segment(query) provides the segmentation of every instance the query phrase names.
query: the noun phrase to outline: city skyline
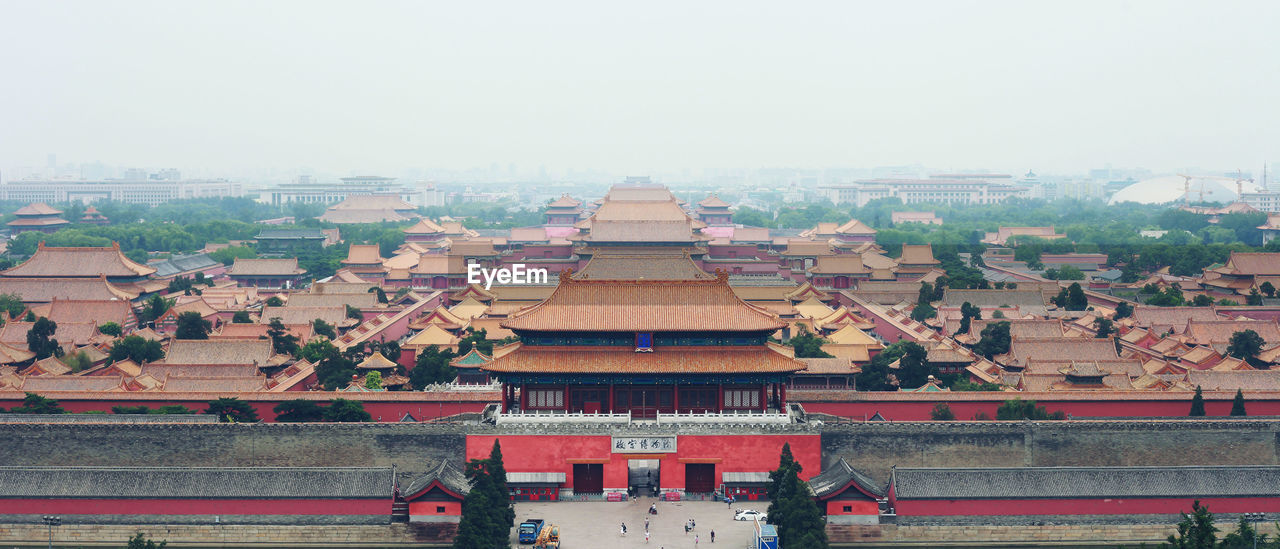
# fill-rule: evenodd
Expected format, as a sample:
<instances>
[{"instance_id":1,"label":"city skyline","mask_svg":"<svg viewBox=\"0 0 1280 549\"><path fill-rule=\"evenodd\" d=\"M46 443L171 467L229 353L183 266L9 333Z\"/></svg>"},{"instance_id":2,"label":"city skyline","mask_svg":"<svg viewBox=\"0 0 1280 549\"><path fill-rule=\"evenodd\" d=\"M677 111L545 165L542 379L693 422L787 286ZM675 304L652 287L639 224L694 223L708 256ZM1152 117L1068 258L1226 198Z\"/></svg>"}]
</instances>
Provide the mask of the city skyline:
<instances>
[{"instance_id":1,"label":"city skyline","mask_svg":"<svg viewBox=\"0 0 1280 549\"><path fill-rule=\"evenodd\" d=\"M986 2L903 5L820 3L799 9L733 4L648 4L644 10L608 9L589 4L471 6L383 3L369 10L348 10L337 4L277 5L266 11L249 4L192 6L140 3L11 4L0 9L14 25L0 39L0 60L13 84L0 91L10 113L0 133L0 168L43 165L46 154L130 166L176 167L191 173L278 170L304 165L325 173L399 173L409 168L461 172L491 164L610 173L678 173L783 166L811 169L921 164L959 170L979 166L1005 172L1079 173L1108 164L1168 173L1190 165L1255 172L1280 155L1280 129L1264 122L1280 118L1280 107L1267 98L1280 84L1280 44L1268 25L1280 9L1271 3L1240 2L1211 6L1166 2L1094 3L1086 8Z\"/></svg>"}]
</instances>

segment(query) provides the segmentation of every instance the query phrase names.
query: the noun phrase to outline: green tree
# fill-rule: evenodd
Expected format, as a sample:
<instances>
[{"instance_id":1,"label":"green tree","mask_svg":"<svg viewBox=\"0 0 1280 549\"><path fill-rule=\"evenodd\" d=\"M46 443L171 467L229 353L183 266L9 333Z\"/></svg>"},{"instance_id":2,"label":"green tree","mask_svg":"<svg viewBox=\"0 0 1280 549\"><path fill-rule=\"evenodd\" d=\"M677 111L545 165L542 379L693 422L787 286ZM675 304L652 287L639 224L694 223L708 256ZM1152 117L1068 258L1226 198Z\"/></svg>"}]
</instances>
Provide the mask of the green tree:
<instances>
[{"instance_id":1,"label":"green tree","mask_svg":"<svg viewBox=\"0 0 1280 549\"><path fill-rule=\"evenodd\" d=\"M318 318L313 320L313 331L316 335L323 336L331 340L337 340L337 335L334 326L327 323L322 319Z\"/></svg>"},{"instance_id":2,"label":"green tree","mask_svg":"<svg viewBox=\"0 0 1280 549\"><path fill-rule=\"evenodd\" d=\"M1233 401L1232 407L1229 414L1231 416L1243 417L1248 416L1245 407L1245 401L1241 389L1238 389Z\"/></svg>"},{"instance_id":3,"label":"green tree","mask_svg":"<svg viewBox=\"0 0 1280 549\"><path fill-rule=\"evenodd\" d=\"M796 358L830 358L834 356L822 350L822 345L828 341L812 333L803 324L796 324L797 334L789 339L785 344L794 348Z\"/></svg>"},{"instance_id":4,"label":"green tree","mask_svg":"<svg viewBox=\"0 0 1280 549\"><path fill-rule=\"evenodd\" d=\"M934 291L932 285L928 282L921 282L918 294L917 305L928 304L932 301Z\"/></svg>"},{"instance_id":5,"label":"green tree","mask_svg":"<svg viewBox=\"0 0 1280 549\"><path fill-rule=\"evenodd\" d=\"M1177 534L1168 536L1167 543L1161 546L1175 549L1213 549L1217 548L1216 533L1220 530L1214 526L1213 514L1209 512L1207 506L1201 506L1197 499L1193 504L1193 514L1189 516L1182 512L1182 520L1177 527Z\"/></svg>"},{"instance_id":6,"label":"green tree","mask_svg":"<svg viewBox=\"0 0 1280 549\"><path fill-rule=\"evenodd\" d=\"M788 444L784 444L780 461L779 468L770 473L770 484L767 489L771 501L767 513L767 522L776 526L779 537L779 545L783 547L801 547L819 549L828 547L825 531L825 525L820 511L807 484L799 479L799 475L802 471L802 466L794 459Z\"/></svg>"},{"instance_id":7,"label":"green tree","mask_svg":"<svg viewBox=\"0 0 1280 549\"><path fill-rule=\"evenodd\" d=\"M1104 339L1116 332L1112 321L1103 317L1098 317L1095 321L1094 326L1095 332L1096 330L1095 338Z\"/></svg>"},{"instance_id":8,"label":"green tree","mask_svg":"<svg viewBox=\"0 0 1280 549\"><path fill-rule=\"evenodd\" d=\"M1010 323L1006 321L1002 322L988 323L980 334L980 340L974 347L974 351L989 359L1008 352L1011 344Z\"/></svg>"},{"instance_id":9,"label":"green tree","mask_svg":"<svg viewBox=\"0 0 1280 549\"><path fill-rule=\"evenodd\" d=\"M63 414L65 411L56 400L44 397L34 393L26 392L21 406L10 408L9 413L20 414Z\"/></svg>"},{"instance_id":10,"label":"green tree","mask_svg":"<svg viewBox=\"0 0 1280 549\"><path fill-rule=\"evenodd\" d=\"M173 306L173 300L169 300L164 298L158 294L154 294L146 301L142 311L139 315L140 322L153 322L159 318Z\"/></svg>"},{"instance_id":11,"label":"green tree","mask_svg":"<svg viewBox=\"0 0 1280 549\"><path fill-rule=\"evenodd\" d=\"M150 408L144 405L134 406L115 405L111 407L111 411L113 414L126 415L142 415L150 413Z\"/></svg>"},{"instance_id":12,"label":"green tree","mask_svg":"<svg viewBox=\"0 0 1280 549\"><path fill-rule=\"evenodd\" d=\"M930 303L922 303L914 306L911 313L910 317L914 320L921 322L937 316L936 310Z\"/></svg>"},{"instance_id":13,"label":"green tree","mask_svg":"<svg viewBox=\"0 0 1280 549\"><path fill-rule=\"evenodd\" d=\"M1114 320L1118 320L1132 316L1133 312L1133 306L1127 302L1122 302L1117 305Z\"/></svg>"},{"instance_id":14,"label":"green tree","mask_svg":"<svg viewBox=\"0 0 1280 549\"><path fill-rule=\"evenodd\" d=\"M278 296L271 296L265 300L265 305L269 307L279 307L284 305L284 301Z\"/></svg>"},{"instance_id":15,"label":"green tree","mask_svg":"<svg viewBox=\"0 0 1280 549\"><path fill-rule=\"evenodd\" d=\"M44 317L39 317L28 331L26 335L27 346L30 351L35 353L35 358L39 360L53 356L61 356L63 352L58 341L52 337L56 334L57 324Z\"/></svg>"},{"instance_id":16,"label":"green tree","mask_svg":"<svg viewBox=\"0 0 1280 549\"><path fill-rule=\"evenodd\" d=\"M143 533L139 532L134 537L130 538L127 545L127 549L164 549L167 545L167 541L161 541L158 544L146 537Z\"/></svg>"},{"instance_id":17,"label":"green tree","mask_svg":"<svg viewBox=\"0 0 1280 549\"><path fill-rule=\"evenodd\" d=\"M177 323L174 335L175 339L186 339L201 340L208 339L208 335L212 328L211 322L203 318L198 312L192 311L188 311L179 314L177 318Z\"/></svg>"},{"instance_id":18,"label":"green tree","mask_svg":"<svg viewBox=\"0 0 1280 549\"><path fill-rule=\"evenodd\" d=\"M382 377L380 372L376 371L371 371L365 375L365 386L367 389L376 390L382 389Z\"/></svg>"},{"instance_id":19,"label":"green tree","mask_svg":"<svg viewBox=\"0 0 1280 549\"><path fill-rule=\"evenodd\" d=\"M967 301L962 304L960 311L962 315L960 324L956 334L968 334L970 331L972 319L981 319L981 308L972 305Z\"/></svg>"},{"instance_id":20,"label":"green tree","mask_svg":"<svg viewBox=\"0 0 1280 549\"><path fill-rule=\"evenodd\" d=\"M1065 419L1065 415L1060 411L1050 413L1042 406L1038 406L1034 400L1023 400L1019 397L1011 400L1004 401L997 410L996 420L1018 420L1027 419L1034 420Z\"/></svg>"},{"instance_id":21,"label":"green tree","mask_svg":"<svg viewBox=\"0 0 1280 549\"><path fill-rule=\"evenodd\" d=\"M150 411L151 414L173 414L177 415L196 414L195 410L190 409L183 405L164 405Z\"/></svg>"},{"instance_id":22,"label":"green tree","mask_svg":"<svg viewBox=\"0 0 1280 549\"><path fill-rule=\"evenodd\" d=\"M328 407L324 408L323 412L325 421L334 422L366 422L371 420L371 415L363 408L363 402L343 399L332 399Z\"/></svg>"},{"instance_id":23,"label":"green tree","mask_svg":"<svg viewBox=\"0 0 1280 549\"><path fill-rule=\"evenodd\" d=\"M345 305L345 314L346 318L358 320L363 320L363 316L359 308L349 305Z\"/></svg>"},{"instance_id":24,"label":"green tree","mask_svg":"<svg viewBox=\"0 0 1280 549\"><path fill-rule=\"evenodd\" d=\"M249 403L235 398L225 397L210 402L204 414L213 415L218 417L220 422L241 423L259 422L258 414Z\"/></svg>"},{"instance_id":25,"label":"green tree","mask_svg":"<svg viewBox=\"0 0 1280 549\"><path fill-rule=\"evenodd\" d=\"M951 409L947 403L937 403L931 411L931 419L935 421L951 421L955 419L955 416Z\"/></svg>"},{"instance_id":26,"label":"green tree","mask_svg":"<svg viewBox=\"0 0 1280 549\"><path fill-rule=\"evenodd\" d=\"M118 323L112 322L107 322L97 327L98 331L103 334L118 337L122 334L122 328Z\"/></svg>"},{"instance_id":27,"label":"green tree","mask_svg":"<svg viewBox=\"0 0 1280 549\"><path fill-rule=\"evenodd\" d=\"M388 303L387 297L383 289L377 286L369 288L368 293L376 293L378 303Z\"/></svg>"},{"instance_id":28,"label":"green tree","mask_svg":"<svg viewBox=\"0 0 1280 549\"><path fill-rule=\"evenodd\" d=\"M334 356L339 355L340 351L329 340L319 339L315 339L301 347L298 353L298 357L311 363L315 364L324 359Z\"/></svg>"},{"instance_id":29,"label":"green tree","mask_svg":"<svg viewBox=\"0 0 1280 549\"><path fill-rule=\"evenodd\" d=\"M90 367L93 363L92 359L83 351L78 351L63 356L60 360L72 369L72 373L78 373Z\"/></svg>"},{"instance_id":30,"label":"green tree","mask_svg":"<svg viewBox=\"0 0 1280 549\"><path fill-rule=\"evenodd\" d=\"M4 312L7 318L17 318L26 310L26 306L19 295L11 293L0 294L0 312Z\"/></svg>"},{"instance_id":31,"label":"green tree","mask_svg":"<svg viewBox=\"0 0 1280 549\"><path fill-rule=\"evenodd\" d=\"M485 460L473 459L467 465L467 475L470 481L470 490L463 500L461 518L453 545L453 549L492 549L509 546L509 527L508 535L500 538L495 534L500 530L502 517L497 513L497 506L503 498L498 495L492 478L488 473Z\"/></svg>"},{"instance_id":32,"label":"green tree","mask_svg":"<svg viewBox=\"0 0 1280 549\"><path fill-rule=\"evenodd\" d=\"M1192 401L1189 413L1189 417L1201 417L1206 415L1205 407L1201 387L1197 385Z\"/></svg>"},{"instance_id":33,"label":"green tree","mask_svg":"<svg viewBox=\"0 0 1280 549\"><path fill-rule=\"evenodd\" d=\"M282 323L280 317L270 319L267 335L272 342L273 352L279 354L296 355L299 350L298 337L288 333L288 331Z\"/></svg>"},{"instance_id":34,"label":"green tree","mask_svg":"<svg viewBox=\"0 0 1280 549\"><path fill-rule=\"evenodd\" d=\"M1246 330L1234 332L1231 337L1227 348L1227 352L1230 356L1247 361L1253 365L1257 360L1256 357L1261 351L1266 341L1256 332L1252 330L1246 329Z\"/></svg>"},{"instance_id":35,"label":"green tree","mask_svg":"<svg viewBox=\"0 0 1280 549\"><path fill-rule=\"evenodd\" d=\"M1214 302L1213 298L1204 294L1200 294L1195 296L1192 300L1191 305L1197 307L1206 307L1212 305Z\"/></svg>"},{"instance_id":36,"label":"green tree","mask_svg":"<svg viewBox=\"0 0 1280 549\"><path fill-rule=\"evenodd\" d=\"M1275 297L1276 291L1276 287L1269 281L1264 281L1260 286L1260 290L1268 297Z\"/></svg>"},{"instance_id":37,"label":"green tree","mask_svg":"<svg viewBox=\"0 0 1280 549\"><path fill-rule=\"evenodd\" d=\"M450 350L442 351L434 344L420 350L415 360L415 366L410 373L410 381L414 388L420 390L434 383L451 383L457 376L456 369L449 363L457 356Z\"/></svg>"},{"instance_id":38,"label":"green tree","mask_svg":"<svg viewBox=\"0 0 1280 549\"><path fill-rule=\"evenodd\" d=\"M507 483L507 477L499 440L495 439L490 455L487 461L488 471L494 485L494 492L502 497L495 505L498 511L497 515L499 524L505 524L507 528L503 539L506 539L515 523L516 513L514 507L510 502L509 489Z\"/></svg>"},{"instance_id":39,"label":"green tree","mask_svg":"<svg viewBox=\"0 0 1280 549\"><path fill-rule=\"evenodd\" d=\"M241 324L247 324L252 323L252 319L251 319L248 311L244 310L240 310L235 312L232 319L232 323Z\"/></svg>"},{"instance_id":40,"label":"green tree","mask_svg":"<svg viewBox=\"0 0 1280 549\"><path fill-rule=\"evenodd\" d=\"M282 402L273 407L273 411L276 415L276 422L318 422L323 420L324 416L324 409L314 401L308 400L299 399Z\"/></svg>"},{"instance_id":41,"label":"green tree","mask_svg":"<svg viewBox=\"0 0 1280 549\"><path fill-rule=\"evenodd\" d=\"M114 361L129 360L139 364L157 361L164 357L164 350L159 341L148 340L136 335L130 335L113 342L109 355L110 360Z\"/></svg>"},{"instance_id":42,"label":"green tree","mask_svg":"<svg viewBox=\"0 0 1280 549\"><path fill-rule=\"evenodd\" d=\"M1068 292L1066 304L1066 309L1072 311L1082 311L1088 309L1088 302L1082 288L1079 283L1073 283L1067 288Z\"/></svg>"},{"instance_id":43,"label":"green tree","mask_svg":"<svg viewBox=\"0 0 1280 549\"><path fill-rule=\"evenodd\" d=\"M1246 304L1249 306L1259 306L1263 305L1263 300L1262 295L1258 292L1257 288L1252 288L1249 293L1246 297Z\"/></svg>"},{"instance_id":44,"label":"green tree","mask_svg":"<svg viewBox=\"0 0 1280 549\"><path fill-rule=\"evenodd\" d=\"M348 385L356 374L355 362L342 353L333 353L322 358L316 365L315 371L318 381L325 390L333 391Z\"/></svg>"},{"instance_id":45,"label":"green tree","mask_svg":"<svg viewBox=\"0 0 1280 549\"><path fill-rule=\"evenodd\" d=\"M907 341L894 344L902 346L902 354L899 360L899 367L897 376L899 380L899 386L905 388L913 388L922 386L927 383L929 376L938 376L938 370L936 366L930 365L927 361L927 352L925 348L914 342Z\"/></svg>"},{"instance_id":46,"label":"green tree","mask_svg":"<svg viewBox=\"0 0 1280 549\"><path fill-rule=\"evenodd\" d=\"M1248 549L1261 548L1274 549L1279 546L1269 543L1268 534L1259 534L1250 522L1242 515L1237 525L1236 530L1226 535L1223 539L1219 547L1223 549Z\"/></svg>"}]
</instances>

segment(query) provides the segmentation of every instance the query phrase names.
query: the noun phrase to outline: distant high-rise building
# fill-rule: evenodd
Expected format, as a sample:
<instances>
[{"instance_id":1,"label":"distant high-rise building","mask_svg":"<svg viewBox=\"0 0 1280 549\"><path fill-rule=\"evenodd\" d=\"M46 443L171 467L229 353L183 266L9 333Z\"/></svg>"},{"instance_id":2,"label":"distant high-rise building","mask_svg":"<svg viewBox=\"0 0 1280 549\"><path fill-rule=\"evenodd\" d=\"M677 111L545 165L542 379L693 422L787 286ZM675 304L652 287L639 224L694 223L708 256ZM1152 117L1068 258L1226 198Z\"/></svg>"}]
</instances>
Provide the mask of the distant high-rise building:
<instances>
[{"instance_id":1,"label":"distant high-rise building","mask_svg":"<svg viewBox=\"0 0 1280 549\"><path fill-rule=\"evenodd\" d=\"M317 183L310 175L299 176L295 183L283 184L265 191L272 205L299 203L331 204L339 202L352 195L369 194L396 195L406 202L418 206L426 206L424 194L417 189L398 183L396 178L376 176L359 176L340 178L340 183Z\"/></svg>"},{"instance_id":2,"label":"distant high-rise building","mask_svg":"<svg viewBox=\"0 0 1280 549\"><path fill-rule=\"evenodd\" d=\"M150 177L146 170L137 168L129 168L124 171L122 179L129 180L146 180Z\"/></svg>"},{"instance_id":3,"label":"distant high-rise building","mask_svg":"<svg viewBox=\"0 0 1280 549\"><path fill-rule=\"evenodd\" d=\"M906 203L989 204L1001 203L1013 196L1029 196L1029 188L1013 184L1009 175L987 174L939 174L926 179L873 179L856 181L851 184L819 186L818 191L836 204L854 204L860 208L873 200L885 198L897 198Z\"/></svg>"}]
</instances>

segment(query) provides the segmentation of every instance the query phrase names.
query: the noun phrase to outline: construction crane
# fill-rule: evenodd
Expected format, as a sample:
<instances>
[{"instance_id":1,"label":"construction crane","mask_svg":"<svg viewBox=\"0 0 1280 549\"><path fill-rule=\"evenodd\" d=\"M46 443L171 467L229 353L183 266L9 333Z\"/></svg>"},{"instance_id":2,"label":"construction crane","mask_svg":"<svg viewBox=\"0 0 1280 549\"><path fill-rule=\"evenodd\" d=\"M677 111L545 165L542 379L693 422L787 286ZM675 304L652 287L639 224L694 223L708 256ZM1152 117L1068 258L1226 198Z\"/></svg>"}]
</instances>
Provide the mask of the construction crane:
<instances>
[{"instance_id":1,"label":"construction crane","mask_svg":"<svg viewBox=\"0 0 1280 549\"><path fill-rule=\"evenodd\" d=\"M1216 180L1235 181L1237 189L1237 198L1243 195L1243 182L1253 183L1253 178L1244 178L1242 170L1238 170L1237 177L1213 176L1194 176L1182 174L1178 174L1178 176L1184 178L1184 200L1190 196L1191 192L1190 186L1192 179L1198 179L1202 180L1199 191L1199 202L1204 202L1205 192L1203 180L1210 179Z\"/></svg>"}]
</instances>

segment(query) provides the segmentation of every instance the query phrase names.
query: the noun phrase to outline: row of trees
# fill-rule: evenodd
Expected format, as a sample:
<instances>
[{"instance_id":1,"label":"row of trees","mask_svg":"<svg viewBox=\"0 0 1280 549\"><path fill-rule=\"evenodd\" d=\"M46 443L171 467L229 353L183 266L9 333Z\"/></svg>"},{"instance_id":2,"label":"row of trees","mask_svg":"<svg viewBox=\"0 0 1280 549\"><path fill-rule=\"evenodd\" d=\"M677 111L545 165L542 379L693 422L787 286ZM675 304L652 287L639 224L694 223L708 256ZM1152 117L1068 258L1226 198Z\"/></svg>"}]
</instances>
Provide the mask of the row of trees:
<instances>
[{"instance_id":1,"label":"row of trees","mask_svg":"<svg viewBox=\"0 0 1280 549\"><path fill-rule=\"evenodd\" d=\"M280 403L273 408L279 422L363 422L371 420L371 416L364 408L362 402L343 399L331 399L325 407L314 401L299 399ZM221 422L248 423L260 421L257 412L250 403L230 397L209 402L204 414L217 416ZM67 412L58 401L32 393L26 393L22 405L7 410L0 408L0 413L29 414L62 414ZM118 405L111 408L113 414L194 414L198 412L182 405L166 405L152 409L145 405L131 406Z\"/></svg>"}]
</instances>

